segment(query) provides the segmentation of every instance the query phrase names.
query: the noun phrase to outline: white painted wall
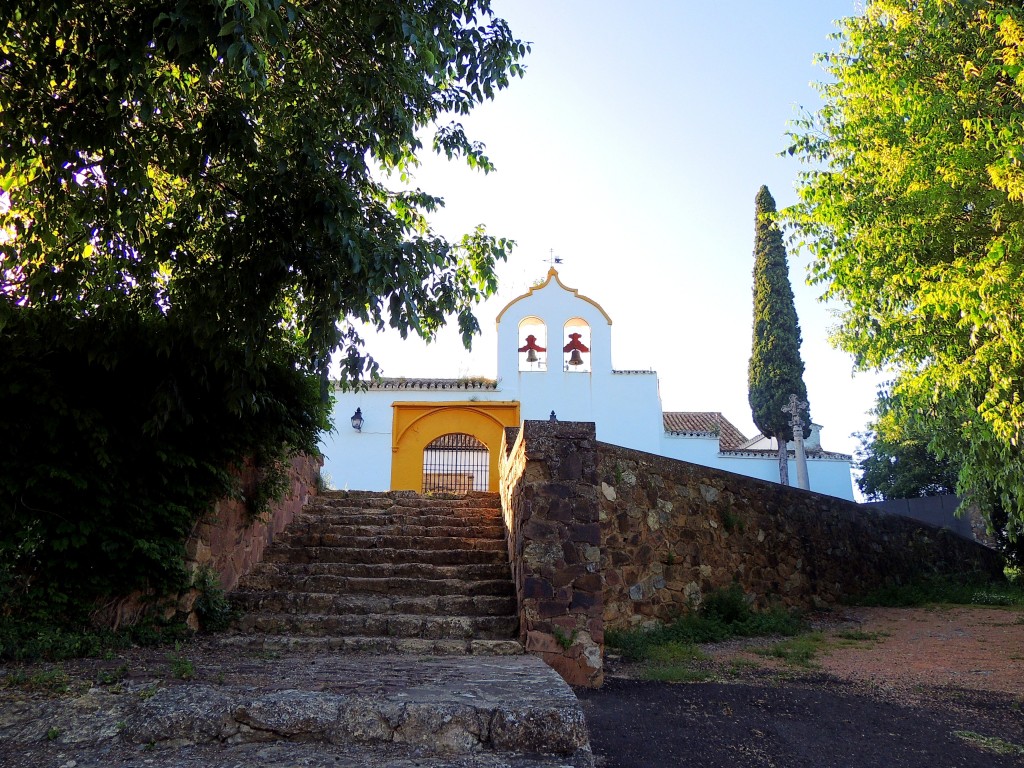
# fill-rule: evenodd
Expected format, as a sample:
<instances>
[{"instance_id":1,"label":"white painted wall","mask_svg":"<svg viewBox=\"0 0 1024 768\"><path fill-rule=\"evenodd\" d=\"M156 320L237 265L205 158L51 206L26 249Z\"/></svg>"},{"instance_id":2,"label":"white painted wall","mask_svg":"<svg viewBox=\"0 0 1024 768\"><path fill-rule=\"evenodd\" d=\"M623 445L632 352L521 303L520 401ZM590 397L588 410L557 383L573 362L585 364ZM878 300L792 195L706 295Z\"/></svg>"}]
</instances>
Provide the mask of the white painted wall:
<instances>
[{"instance_id":1,"label":"white painted wall","mask_svg":"<svg viewBox=\"0 0 1024 768\"><path fill-rule=\"evenodd\" d=\"M323 474L328 475L332 487L337 489L382 491L390 489L392 447L393 403L407 401L430 402L506 400L512 399L499 390L463 389L377 389L360 392L343 392L335 389L331 420L335 428L322 436L320 447L324 455ZM364 420L361 433L351 428L351 418L357 407L361 408Z\"/></svg>"},{"instance_id":2,"label":"white painted wall","mask_svg":"<svg viewBox=\"0 0 1024 768\"><path fill-rule=\"evenodd\" d=\"M559 420L595 422L598 440L770 481L777 481L777 461L774 457L722 455L716 436L683 437L665 434L657 375L652 371L613 371L611 351L611 321L597 303L562 285L552 269L546 282L510 303L498 317L498 389L378 389L361 392L337 393L332 418L336 430L324 436L325 470L335 488L385 490L390 486L392 405L396 401L443 402L461 400L519 401L523 420L546 420L553 409ZM810 485L816 491L853 500L849 462L832 459L812 459L807 462ZM520 371L520 349L525 343L526 329L520 334L520 323L527 318L541 318L546 328L547 366L536 370ZM565 323L579 317L589 325L589 370L564 370L562 348L567 342ZM349 421L357 406L362 409L364 424L361 434L353 431ZM795 462L791 462L790 475L796 477Z\"/></svg>"}]
</instances>

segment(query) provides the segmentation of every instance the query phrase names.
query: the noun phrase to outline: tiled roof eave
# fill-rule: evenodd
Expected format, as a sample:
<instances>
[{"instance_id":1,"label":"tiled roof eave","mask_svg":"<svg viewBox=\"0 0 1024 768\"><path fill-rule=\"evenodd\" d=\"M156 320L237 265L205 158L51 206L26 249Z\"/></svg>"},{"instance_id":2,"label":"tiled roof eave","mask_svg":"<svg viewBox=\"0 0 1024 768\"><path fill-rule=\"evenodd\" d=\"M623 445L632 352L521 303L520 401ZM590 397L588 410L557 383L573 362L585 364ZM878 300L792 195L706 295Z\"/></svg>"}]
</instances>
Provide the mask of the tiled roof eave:
<instances>
[{"instance_id":1,"label":"tiled roof eave","mask_svg":"<svg viewBox=\"0 0 1024 768\"><path fill-rule=\"evenodd\" d=\"M435 379L418 379L385 378L365 383L367 391L397 390L462 390L466 391L481 390L495 391L499 388L496 380Z\"/></svg>"},{"instance_id":2,"label":"tiled roof eave","mask_svg":"<svg viewBox=\"0 0 1024 768\"><path fill-rule=\"evenodd\" d=\"M779 455L775 450L723 450L719 452L719 456L726 457L775 458ZM808 460L823 461L821 460L848 462L852 461L852 456L850 455L826 451L808 452L805 455ZM788 457L795 458L795 454L791 450Z\"/></svg>"}]
</instances>

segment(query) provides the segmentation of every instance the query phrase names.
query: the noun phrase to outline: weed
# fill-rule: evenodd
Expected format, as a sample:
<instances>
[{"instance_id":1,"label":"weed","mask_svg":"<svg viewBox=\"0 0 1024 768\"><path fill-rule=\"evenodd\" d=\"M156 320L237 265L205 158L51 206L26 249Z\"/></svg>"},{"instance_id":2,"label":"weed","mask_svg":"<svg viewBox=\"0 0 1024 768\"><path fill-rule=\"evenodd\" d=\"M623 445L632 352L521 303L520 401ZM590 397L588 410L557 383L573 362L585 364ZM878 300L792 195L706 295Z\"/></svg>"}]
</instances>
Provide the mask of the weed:
<instances>
[{"instance_id":1,"label":"weed","mask_svg":"<svg viewBox=\"0 0 1024 768\"><path fill-rule=\"evenodd\" d=\"M707 670L697 669L687 665L669 664L671 665L654 665L644 669L643 678L652 681L686 683L707 682L714 679L714 675Z\"/></svg>"},{"instance_id":2,"label":"weed","mask_svg":"<svg viewBox=\"0 0 1024 768\"><path fill-rule=\"evenodd\" d=\"M139 691L138 695L140 699L147 700L151 698L155 695L157 691L159 686L157 684L153 684Z\"/></svg>"},{"instance_id":3,"label":"weed","mask_svg":"<svg viewBox=\"0 0 1024 768\"><path fill-rule=\"evenodd\" d=\"M171 663L171 672L174 677L181 680L192 680L195 676L195 668L193 662L180 653L180 644L175 644L175 653L168 654L167 658Z\"/></svg>"},{"instance_id":4,"label":"weed","mask_svg":"<svg viewBox=\"0 0 1024 768\"><path fill-rule=\"evenodd\" d=\"M846 640L855 641L876 641L882 636L882 632L866 632L859 630L843 630L835 633L835 637Z\"/></svg>"},{"instance_id":5,"label":"weed","mask_svg":"<svg viewBox=\"0 0 1024 768\"><path fill-rule=\"evenodd\" d=\"M60 728L54 727L50 727L47 731L46 736L47 740L52 741L56 740L60 736L62 732Z\"/></svg>"},{"instance_id":6,"label":"weed","mask_svg":"<svg viewBox=\"0 0 1024 768\"><path fill-rule=\"evenodd\" d=\"M735 658L729 663L728 672L732 676L739 676L745 670L754 669L759 668L759 664L753 660L740 658Z\"/></svg>"},{"instance_id":7,"label":"weed","mask_svg":"<svg viewBox=\"0 0 1024 768\"><path fill-rule=\"evenodd\" d=\"M330 473L324 472L322 468L316 479L316 485L317 493L321 494L327 491L334 489L333 481Z\"/></svg>"},{"instance_id":8,"label":"weed","mask_svg":"<svg viewBox=\"0 0 1024 768\"><path fill-rule=\"evenodd\" d=\"M70 679L65 671L60 667L38 670L30 675L21 669L8 674L4 682L4 687L18 688L31 691L40 691L52 693L67 693L70 689Z\"/></svg>"},{"instance_id":9,"label":"weed","mask_svg":"<svg viewBox=\"0 0 1024 768\"><path fill-rule=\"evenodd\" d=\"M1000 755L1015 756L1024 756L1024 746L1019 745L996 737L986 736L970 731L954 731L953 735L970 744L984 751Z\"/></svg>"},{"instance_id":10,"label":"weed","mask_svg":"<svg viewBox=\"0 0 1024 768\"><path fill-rule=\"evenodd\" d=\"M669 642L649 649L647 656L648 664L643 673L645 679L666 682L702 682L713 678L709 672L693 666L695 662L706 661L709 657L693 643Z\"/></svg>"},{"instance_id":11,"label":"weed","mask_svg":"<svg viewBox=\"0 0 1024 768\"><path fill-rule=\"evenodd\" d=\"M872 645L877 643L890 634L884 631L866 632L859 630L845 630L834 633L835 645L839 647L850 647L865 644Z\"/></svg>"},{"instance_id":12,"label":"weed","mask_svg":"<svg viewBox=\"0 0 1024 768\"><path fill-rule=\"evenodd\" d=\"M226 596L215 573L208 566L198 570L193 579L193 588L198 590L199 594L194 604L194 609L204 630L210 632L222 631L228 628L235 617L236 613Z\"/></svg>"},{"instance_id":13,"label":"weed","mask_svg":"<svg viewBox=\"0 0 1024 768\"><path fill-rule=\"evenodd\" d=\"M722 524L724 529L728 534L738 530L741 534L745 529L745 523L743 519L732 512L731 508L727 508L722 513Z\"/></svg>"},{"instance_id":14,"label":"weed","mask_svg":"<svg viewBox=\"0 0 1024 768\"><path fill-rule=\"evenodd\" d=\"M906 584L883 587L860 598L857 602L863 605L894 607L914 607L949 604L1004 606L1024 606L1024 585L1019 581L993 580L980 576L937 576L922 578Z\"/></svg>"},{"instance_id":15,"label":"weed","mask_svg":"<svg viewBox=\"0 0 1024 768\"><path fill-rule=\"evenodd\" d=\"M117 631L83 629L79 626L72 629L53 625L42 620L17 618L0 623L0 659L29 662L41 660L54 661L84 657L115 658L115 652L135 645L148 646L165 644L188 636L190 632L183 621L164 621L148 617L137 624Z\"/></svg>"},{"instance_id":16,"label":"weed","mask_svg":"<svg viewBox=\"0 0 1024 768\"><path fill-rule=\"evenodd\" d=\"M811 666L815 657L825 644L825 639L823 634L819 632L812 632L785 640L764 648L753 649L756 654L782 659L786 663L801 666Z\"/></svg>"},{"instance_id":17,"label":"weed","mask_svg":"<svg viewBox=\"0 0 1024 768\"><path fill-rule=\"evenodd\" d=\"M685 661L703 661L709 658L696 644L673 641L665 644L653 647L648 654L647 659L652 662L666 664L677 663Z\"/></svg>"},{"instance_id":18,"label":"weed","mask_svg":"<svg viewBox=\"0 0 1024 768\"><path fill-rule=\"evenodd\" d=\"M618 486L622 484L623 478L623 473L620 465L617 462L614 471L614 477L615 485Z\"/></svg>"},{"instance_id":19,"label":"weed","mask_svg":"<svg viewBox=\"0 0 1024 768\"><path fill-rule=\"evenodd\" d=\"M118 683L123 680L127 673L128 669L127 665L123 664L112 670L101 670L97 673L97 677L96 681L98 685L103 686L113 685Z\"/></svg>"},{"instance_id":20,"label":"weed","mask_svg":"<svg viewBox=\"0 0 1024 768\"><path fill-rule=\"evenodd\" d=\"M670 624L651 631L631 630L609 630L606 634L606 644L619 650L626 659L639 661L648 659L653 648L675 642L686 644L719 642L736 637L749 637L775 635L792 636L804 629L804 624L798 617L779 609L762 612L754 612L738 584L728 588L707 594L699 610L681 616Z\"/></svg>"},{"instance_id":21,"label":"weed","mask_svg":"<svg viewBox=\"0 0 1024 768\"><path fill-rule=\"evenodd\" d=\"M557 627L553 627L553 634L556 640L556 641L563 650L568 651L575 642L578 636L578 630L574 630L569 634Z\"/></svg>"}]
</instances>

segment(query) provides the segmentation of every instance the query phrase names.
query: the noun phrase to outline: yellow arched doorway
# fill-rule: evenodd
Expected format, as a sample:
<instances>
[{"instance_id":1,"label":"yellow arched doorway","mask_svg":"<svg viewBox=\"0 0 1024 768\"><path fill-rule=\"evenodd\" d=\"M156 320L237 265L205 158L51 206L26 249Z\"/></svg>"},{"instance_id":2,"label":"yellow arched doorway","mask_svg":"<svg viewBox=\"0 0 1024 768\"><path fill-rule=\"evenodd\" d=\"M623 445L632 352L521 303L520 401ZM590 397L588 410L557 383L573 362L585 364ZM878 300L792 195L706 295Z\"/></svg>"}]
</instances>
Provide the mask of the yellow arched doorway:
<instances>
[{"instance_id":1,"label":"yellow arched doorway","mask_svg":"<svg viewBox=\"0 0 1024 768\"><path fill-rule=\"evenodd\" d=\"M455 433L471 436L487 447L489 460L488 491L499 490L499 454L504 428L520 424L519 403L514 401L458 401L454 402L393 402L391 489L422 491L424 471L424 449L439 437Z\"/></svg>"}]
</instances>

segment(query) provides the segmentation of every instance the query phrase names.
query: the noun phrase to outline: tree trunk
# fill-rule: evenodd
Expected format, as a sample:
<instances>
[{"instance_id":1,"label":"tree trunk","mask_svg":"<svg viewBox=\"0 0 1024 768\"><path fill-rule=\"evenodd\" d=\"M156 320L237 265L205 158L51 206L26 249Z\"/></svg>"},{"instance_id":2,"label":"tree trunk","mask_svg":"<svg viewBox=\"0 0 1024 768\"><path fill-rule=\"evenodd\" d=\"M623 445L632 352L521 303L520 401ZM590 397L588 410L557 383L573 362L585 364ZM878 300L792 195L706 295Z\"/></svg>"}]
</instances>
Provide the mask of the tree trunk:
<instances>
[{"instance_id":1,"label":"tree trunk","mask_svg":"<svg viewBox=\"0 0 1024 768\"><path fill-rule=\"evenodd\" d=\"M778 455L779 465L780 483L784 485L789 485L788 474L788 453L786 441L779 436L775 436L778 442Z\"/></svg>"}]
</instances>

